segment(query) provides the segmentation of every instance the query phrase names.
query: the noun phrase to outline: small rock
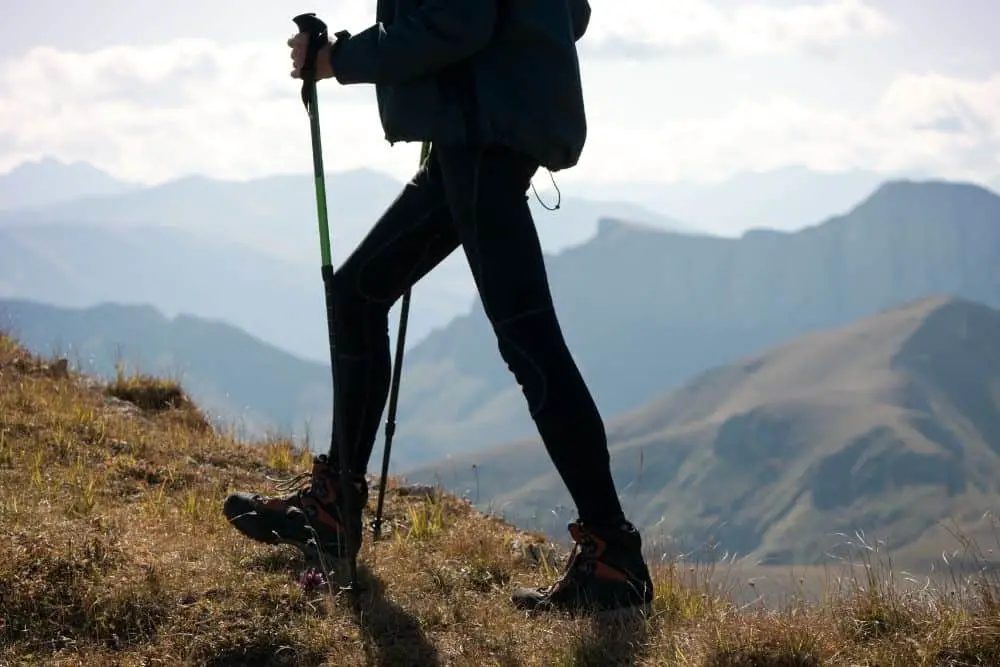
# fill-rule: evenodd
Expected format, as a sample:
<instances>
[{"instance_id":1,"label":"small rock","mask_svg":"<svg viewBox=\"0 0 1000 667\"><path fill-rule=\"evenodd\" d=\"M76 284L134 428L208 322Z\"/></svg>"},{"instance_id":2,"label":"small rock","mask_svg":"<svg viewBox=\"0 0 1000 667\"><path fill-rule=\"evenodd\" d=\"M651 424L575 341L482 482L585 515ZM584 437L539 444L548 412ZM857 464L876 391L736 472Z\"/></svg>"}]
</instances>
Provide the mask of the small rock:
<instances>
[{"instance_id":1,"label":"small rock","mask_svg":"<svg viewBox=\"0 0 1000 667\"><path fill-rule=\"evenodd\" d=\"M526 543L521 540L514 540L511 544L510 548L512 553L527 560L533 565L541 565L543 557L550 567L554 567L562 561L563 557L559 550L550 545L541 545L534 543Z\"/></svg>"},{"instance_id":2,"label":"small rock","mask_svg":"<svg viewBox=\"0 0 1000 667\"><path fill-rule=\"evenodd\" d=\"M409 484L397 487L397 495L402 496L429 497L433 497L436 492L436 486L425 484Z\"/></svg>"},{"instance_id":3,"label":"small rock","mask_svg":"<svg viewBox=\"0 0 1000 667\"><path fill-rule=\"evenodd\" d=\"M104 384L99 380L90 376L79 376L76 380L77 385L84 389L91 390L99 388Z\"/></svg>"},{"instance_id":4,"label":"small rock","mask_svg":"<svg viewBox=\"0 0 1000 667\"><path fill-rule=\"evenodd\" d=\"M69 374L68 369L68 360L65 358L61 358L55 362L55 363L48 367L48 373L51 377L59 379L67 378Z\"/></svg>"},{"instance_id":5,"label":"small rock","mask_svg":"<svg viewBox=\"0 0 1000 667\"><path fill-rule=\"evenodd\" d=\"M108 445L111 451L115 454L121 454L131 450L131 445L127 441L119 439L113 438L108 440Z\"/></svg>"},{"instance_id":6,"label":"small rock","mask_svg":"<svg viewBox=\"0 0 1000 667\"><path fill-rule=\"evenodd\" d=\"M59 379L69 377L68 360L64 358L60 358L52 364L48 364L28 358L20 357L15 357L11 363L12 367L17 371L31 375L41 375Z\"/></svg>"},{"instance_id":7,"label":"small rock","mask_svg":"<svg viewBox=\"0 0 1000 667\"><path fill-rule=\"evenodd\" d=\"M133 403L111 396L106 396L104 399L104 404L111 411L128 418L134 418L149 423L150 421L142 412L140 408Z\"/></svg>"},{"instance_id":8,"label":"small rock","mask_svg":"<svg viewBox=\"0 0 1000 667\"><path fill-rule=\"evenodd\" d=\"M105 396L104 401L105 405L117 411L125 413L133 413L138 414L142 411L135 404L118 398L113 396Z\"/></svg>"}]
</instances>

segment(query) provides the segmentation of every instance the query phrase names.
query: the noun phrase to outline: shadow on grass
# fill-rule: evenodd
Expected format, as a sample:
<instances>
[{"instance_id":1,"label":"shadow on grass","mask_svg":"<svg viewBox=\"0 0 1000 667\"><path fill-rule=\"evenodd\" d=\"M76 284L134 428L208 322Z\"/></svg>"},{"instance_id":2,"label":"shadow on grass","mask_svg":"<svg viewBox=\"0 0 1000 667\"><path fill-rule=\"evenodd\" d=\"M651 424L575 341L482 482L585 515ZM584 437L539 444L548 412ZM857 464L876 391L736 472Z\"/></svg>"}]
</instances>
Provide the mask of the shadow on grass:
<instances>
[{"instance_id":1,"label":"shadow on grass","mask_svg":"<svg viewBox=\"0 0 1000 667\"><path fill-rule=\"evenodd\" d=\"M345 592L337 601L337 606L350 612L362 635L366 659L356 663L377 666L417 665L431 667L436 667L441 664L437 650L424 635L417 618L385 597L385 584L360 561L358 567L359 583L362 589L352 602ZM252 559L250 567L269 572L287 571L300 572L306 566L322 566L314 559L305 559L298 551L288 548L258 556ZM346 583L346 576L337 563L325 563L329 568L331 582Z\"/></svg>"},{"instance_id":2,"label":"shadow on grass","mask_svg":"<svg viewBox=\"0 0 1000 667\"><path fill-rule=\"evenodd\" d=\"M589 631L577 642L571 653L573 666L612 667L634 665L644 657L648 645L650 621L642 614L616 618L603 618L596 617L590 621Z\"/></svg>"},{"instance_id":3,"label":"shadow on grass","mask_svg":"<svg viewBox=\"0 0 1000 667\"><path fill-rule=\"evenodd\" d=\"M247 566L251 569L269 573L301 570L305 562L301 554L289 547L284 547L279 550L254 555L247 560Z\"/></svg>"},{"instance_id":4,"label":"shadow on grass","mask_svg":"<svg viewBox=\"0 0 1000 667\"><path fill-rule=\"evenodd\" d=\"M441 664L437 650L425 636L416 617L385 597L385 584L362 563L358 563L358 580L363 590L356 594L355 604L344 601L344 606L349 608L363 636L366 658L365 664L381 666L412 665L435 667Z\"/></svg>"}]
</instances>

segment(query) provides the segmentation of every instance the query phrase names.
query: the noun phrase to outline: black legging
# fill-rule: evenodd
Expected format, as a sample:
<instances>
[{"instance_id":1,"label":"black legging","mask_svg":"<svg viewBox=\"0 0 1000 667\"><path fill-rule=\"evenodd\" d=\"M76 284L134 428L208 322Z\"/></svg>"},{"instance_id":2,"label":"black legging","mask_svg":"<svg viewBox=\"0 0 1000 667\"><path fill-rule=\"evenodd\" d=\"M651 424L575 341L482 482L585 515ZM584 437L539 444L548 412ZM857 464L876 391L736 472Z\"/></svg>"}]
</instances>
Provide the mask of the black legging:
<instances>
[{"instance_id":1,"label":"black legging","mask_svg":"<svg viewBox=\"0 0 1000 667\"><path fill-rule=\"evenodd\" d=\"M539 240L525 195L538 165L525 156L505 149L433 146L427 161L352 254L335 273L333 283L339 384L337 395L347 443L357 446L354 472L366 471L389 390L390 372L389 309L407 289L462 245L487 315L495 331L501 355L523 390L535 425L584 522L602 524L619 522L624 519L611 474L605 429L600 414L565 343L553 306ZM336 461L335 446L329 455Z\"/></svg>"}]
</instances>

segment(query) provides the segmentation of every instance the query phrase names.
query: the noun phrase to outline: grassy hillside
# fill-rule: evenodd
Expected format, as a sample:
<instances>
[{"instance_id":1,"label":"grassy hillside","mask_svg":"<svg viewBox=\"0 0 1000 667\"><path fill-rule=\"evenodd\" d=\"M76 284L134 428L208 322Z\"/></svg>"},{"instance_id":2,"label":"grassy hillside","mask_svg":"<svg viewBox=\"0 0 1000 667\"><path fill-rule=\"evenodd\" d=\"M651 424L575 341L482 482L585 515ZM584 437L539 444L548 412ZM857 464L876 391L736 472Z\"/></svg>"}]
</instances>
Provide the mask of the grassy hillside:
<instances>
[{"instance_id":1,"label":"grassy hillside","mask_svg":"<svg viewBox=\"0 0 1000 667\"><path fill-rule=\"evenodd\" d=\"M355 609L316 580L296 552L249 543L226 525L219 508L229 490L265 486L265 477L304 470L309 460L282 441L251 447L238 445L211 431L198 410L173 383L141 376L99 388L67 372L65 363L32 357L6 336L0 341L0 664L399 665L663 665L734 666L850 664L909 665L986 665L1000 659L1000 582L987 576L956 582L956 588L908 590L875 563L865 578L845 581L819 604L792 600L786 608L736 607L725 586L681 563L657 562L655 614L637 621L602 624L584 619L530 618L508 606L506 596L514 583L543 583L562 555L501 521L475 513L467 502L445 495L424 497L408 494L393 479L387 505L388 538L361 551L361 569L368 589Z\"/></svg>"},{"instance_id":2,"label":"grassy hillside","mask_svg":"<svg viewBox=\"0 0 1000 667\"><path fill-rule=\"evenodd\" d=\"M328 442L330 427L331 384L328 365L303 360L223 322L183 315L169 319L152 307L107 304L85 309L60 308L44 304L0 299L0 328L8 328L27 349L43 355L53 351L66 356L82 372L107 378L114 377L122 364L128 369L179 379L214 423L234 426L256 438L275 431L298 438L308 434L314 442Z\"/></svg>"},{"instance_id":3,"label":"grassy hillside","mask_svg":"<svg viewBox=\"0 0 1000 667\"><path fill-rule=\"evenodd\" d=\"M953 522L966 532L989 528L982 516L1000 503L1000 311L949 297L931 297L901 306L843 327L809 335L706 373L608 424L615 474L628 515L641 527L664 533L677 549L691 550L713 541L723 551L770 563L818 564L826 561L856 530L881 540L911 567L924 571L952 540L943 527ZM533 439L429 465L407 475L418 482L439 479L448 489L469 490L510 517L538 529L558 531L565 516L549 510L569 500L539 440Z\"/></svg>"}]
</instances>

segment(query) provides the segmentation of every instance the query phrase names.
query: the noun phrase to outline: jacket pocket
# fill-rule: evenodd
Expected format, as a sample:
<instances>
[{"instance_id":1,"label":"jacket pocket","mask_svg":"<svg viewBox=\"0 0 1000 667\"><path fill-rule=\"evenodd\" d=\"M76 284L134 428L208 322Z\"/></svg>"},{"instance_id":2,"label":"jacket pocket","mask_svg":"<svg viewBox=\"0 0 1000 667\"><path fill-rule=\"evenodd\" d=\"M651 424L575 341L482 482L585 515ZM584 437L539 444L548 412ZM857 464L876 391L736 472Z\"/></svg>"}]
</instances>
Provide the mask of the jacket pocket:
<instances>
[{"instance_id":1,"label":"jacket pocket","mask_svg":"<svg viewBox=\"0 0 1000 667\"><path fill-rule=\"evenodd\" d=\"M387 140L391 142L424 140L446 142L465 141L464 118L459 104L445 97L435 77L425 77L410 82L386 86L378 92L380 116Z\"/></svg>"}]
</instances>

